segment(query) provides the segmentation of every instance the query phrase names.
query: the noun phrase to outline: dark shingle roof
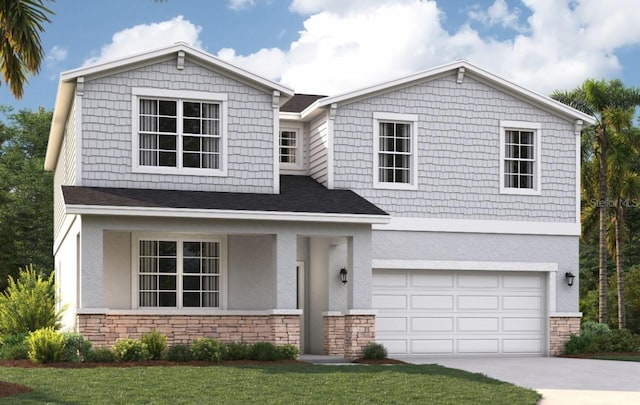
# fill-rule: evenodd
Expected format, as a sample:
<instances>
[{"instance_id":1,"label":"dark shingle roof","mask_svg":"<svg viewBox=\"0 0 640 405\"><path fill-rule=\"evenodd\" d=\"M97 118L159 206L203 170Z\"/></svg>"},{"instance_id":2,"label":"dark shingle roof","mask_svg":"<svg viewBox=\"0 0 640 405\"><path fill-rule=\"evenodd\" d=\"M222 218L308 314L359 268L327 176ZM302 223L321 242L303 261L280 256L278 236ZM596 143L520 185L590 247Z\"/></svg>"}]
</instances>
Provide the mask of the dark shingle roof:
<instances>
[{"instance_id":1,"label":"dark shingle roof","mask_svg":"<svg viewBox=\"0 0 640 405\"><path fill-rule=\"evenodd\" d=\"M308 176L281 176L281 194L186 191L146 189L112 188L71 186L62 186L65 204L72 205L175 208L222 210L257 211L370 215L388 215L387 213L354 192L350 190L329 190Z\"/></svg>"},{"instance_id":2,"label":"dark shingle roof","mask_svg":"<svg viewBox=\"0 0 640 405\"><path fill-rule=\"evenodd\" d=\"M281 106L280 111L283 112L292 112L297 113L302 111L318 99L324 98L327 96L320 95L298 94L294 94L294 96Z\"/></svg>"}]
</instances>

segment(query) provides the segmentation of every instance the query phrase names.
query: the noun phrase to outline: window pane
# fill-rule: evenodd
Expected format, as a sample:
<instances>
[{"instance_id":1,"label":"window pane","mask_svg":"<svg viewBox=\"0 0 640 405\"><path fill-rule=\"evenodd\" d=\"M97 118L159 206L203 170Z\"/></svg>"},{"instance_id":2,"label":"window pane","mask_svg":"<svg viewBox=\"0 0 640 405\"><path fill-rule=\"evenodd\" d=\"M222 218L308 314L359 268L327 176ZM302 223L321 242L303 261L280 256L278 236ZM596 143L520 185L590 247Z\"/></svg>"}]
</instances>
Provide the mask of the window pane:
<instances>
[{"instance_id":1,"label":"window pane","mask_svg":"<svg viewBox=\"0 0 640 405\"><path fill-rule=\"evenodd\" d=\"M164 307L176 307L176 293L174 292L160 292L159 294L158 292L159 300L159 305L157 306Z\"/></svg>"},{"instance_id":2,"label":"window pane","mask_svg":"<svg viewBox=\"0 0 640 405\"><path fill-rule=\"evenodd\" d=\"M189 168L201 168L200 161L200 154L196 153L184 153L183 156L183 166Z\"/></svg>"},{"instance_id":3,"label":"window pane","mask_svg":"<svg viewBox=\"0 0 640 405\"><path fill-rule=\"evenodd\" d=\"M188 119L184 119L183 122L183 129L184 133L195 134L199 134L201 133L200 128L200 120Z\"/></svg>"},{"instance_id":4,"label":"window pane","mask_svg":"<svg viewBox=\"0 0 640 405\"><path fill-rule=\"evenodd\" d=\"M159 103L159 113L160 115L171 116L176 116L177 114L177 105L175 101L165 100L160 100Z\"/></svg>"},{"instance_id":5,"label":"window pane","mask_svg":"<svg viewBox=\"0 0 640 405\"><path fill-rule=\"evenodd\" d=\"M145 273L153 272L157 272L157 259L154 257L141 257L140 260L140 272Z\"/></svg>"},{"instance_id":6,"label":"window pane","mask_svg":"<svg viewBox=\"0 0 640 405\"><path fill-rule=\"evenodd\" d=\"M198 291L201 289L200 282L200 276L184 276L183 279L183 289L192 291L194 290Z\"/></svg>"},{"instance_id":7,"label":"window pane","mask_svg":"<svg viewBox=\"0 0 640 405\"><path fill-rule=\"evenodd\" d=\"M162 256L175 256L177 252L177 243L172 241L159 241L158 243L158 247L159 255Z\"/></svg>"},{"instance_id":8,"label":"window pane","mask_svg":"<svg viewBox=\"0 0 640 405\"><path fill-rule=\"evenodd\" d=\"M217 307L219 306L218 301L218 293L210 292L206 292L202 293L202 307Z\"/></svg>"},{"instance_id":9,"label":"window pane","mask_svg":"<svg viewBox=\"0 0 640 405\"><path fill-rule=\"evenodd\" d=\"M158 111L157 106L157 100L147 99L140 99L140 112L141 114L150 115L157 115Z\"/></svg>"},{"instance_id":10,"label":"window pane","mask_svg":"<svg viewBox=\"0 0 640 405\"><path fill-rule=\"evenodd\" d=\"M204 118L219 119L219 109L220 105L219 104L215 104L203 103L202 106L202 110L203 112L202 117Z\"/></svg>"},{"instance_id":11,"label":"window pane","mask_svg":"<svg viewBox=\"0 0 640 405\"><path fill-rule=\"evenodd\" d=\"M158 265L158 271L162 273L175 273L176 271L176 259L174 258L161 258L157 260L159 261Z\"/></svg>"},{"instance_id":12,"label":"window pane","mask_svg":"<svg viewBox=\"0 0 640 405\"><path fill-rule=\"evenodd\" d=\"M163 117L159 117L159 132L170 133L176 133L177 131L176 120L175 118Z\"/></svg>"},{"instance_id":13,"label":"window pane","mask_svg":"<svg viewBox=\"0 0 640 405\"><path fill-rule=\"evenodd\" d=\"M165 136L167 135L162 135L160 136L159 137L159 149L166 150L176 150L176 137L175 135Z\"/></svg>"},{"instance_id":14,"label":"window pane","mask_svg":"<svg viewBox=\"0 0 640 405\"><path fill-rule=\"evenodd\" d=\"M380 123L380 136L386 137L390 137L394 136L394 124L392 123Z\"/></svg>"},{"instance_id":15,"label":"window pane","mask_svg":"<svg viewBox=\"0 0 640 405\"><path fill-rule=\"evenodd\" d=\"M524 175L526 176L520 176L520 188L530 189L533 188L533 176Z\"/></svg>"},{"instance_id":16,"label":"window pane","mask_svg":"<svg viewBox=\"0 0 640 405\"><path fill-rule=\"evenodd\" d=\"M520 164L520 174L529 174L529 175L533 174L533 162L529 161L521 161Z\"/></svg>"},{"instance_id":17,"label":"window pane","mask_svg":"<svg viewBox=\"0 0 640 405\"><path fill-rule=\"evenodd\" d=\"M198 292L186 292L184 293L183 294L183 306L186 307L200 307L200 293Z\"/></svg>"},{"instance_id":18,"label":"window pane","mask_svg":"<svg viewBox=\"0 0 640 405\"><path fill-rule=\"evenodd\" d=\"M168 167L176 167L176 153L174 152L159 152L158 156L159 160L159 166Z\"/></svg>"},{"instance_id":19,"label":"window pane","mask_svg":"<svg viewBox=\"0 0 640 405\"><path fill-rule=\"evenodd\" d=\"M176 290L176 276L162 275L157 278L159 279L158 280L159 290L167 290L171 291Z\"/></svg>"},{"instance_id":20,"label":"window pane","mask_svg":"<svg viewBox=\"0 0 640 405\"><path fill-rule=\"evenodd\" d=\"M203 242L202 245L202 252L203 250L202 256L205 257L218 257L219 255L218 251L219 247L218 243L214 242Z\"/></svg>"},{"instance_id":21,"label":"window pane","mask_svg":"<svg viewBox=\"0 0 640 405\"><path fill-rule=\"evenodd\" d=\"M203 276L202 279L202 290L217 291L218 289L218 285L219 277L215 276Z\"/></svg>"},{"instance_id":22,"label":"window pane","mask_svg":"<svg viewBox=\"0 0 640 405\"><path fill-rule=\"evenodd\" d=\"M214 138L204 137L206 138L202 138L202 151L207 152L218 152L219 138Z\"/></svg>"},{"instance_id":23,"label":"window pane","mask_svg":"<svg viewBox=\"0 0 640 405\"><path fill-rule=\"evenodd\" d=\"M395 131L396 129L396 137L403 138L409 138L410 136L410 129L408 124L396 124Z\"/></svg>"},{"instance_id":24,"label":"window pane","mask_svg":"<svg viewBox=\"0 0 640 405\"><path fill-rule=\"evenodd\" d=\"M520 149L520 157L524 159L532 159L534 158L533 153L533 146L521 146Z\"/></svg>"},{"instance_id":25,"label":"window pane","mask_svg":"<svg viewBox=\"0 0 640 405\"><path fill-rule=\"evenodd\" d=\"M156 307L157 305L157 293L155 292L141 292L139 295L139 301L140 301L139 305L142 307Z\"/></svg>"},{"instance_id":26,"label":"window pane","mask_svg":"<svg viewBox=\"0 0 640 405\"><path fill-rule=\"evenodd\" d=\"M201 243L199 242L183 242L183 255L186 257L200 257L201 253Z\"/></svg>"},{"instance_id":27,"label":"window pane","mask_svg":"<svg viewBox=\"0 0 640 405\"><path fill-rule=\"evenodd\" d=\"M139 277L140 289L141 290L156 290L157 288L157 276L155 275L142 275Z\"/></svg>"},{"instance_id":28,"label":"window pane","mask_svg":"<svg viewBox=\"0 0 640 405\"><path fill-rule=\"evenodd\" d=\"M506 145L505 148L505 157L510 158L518 158L519 156L519 147L516 145Z\"/></svg>"},{"instance_id":29,"label":"window pane","mask_svg":"<svg viewBox=\"0 0 640 405\"><path fill-rule=\"evenodd\" d=\"M202 134L213 135L219 135L219 121L206 120L202 120Z\"/></svg>"},{"instance_id":30,"label":"window pane","mask_svg":"<svg viewBox=\"0 0 640 405\"><path fill-rule=\"evenodd\" d=\"M186 273L200 273L201 271L200 263L201 258L184 258L183 261L183 271Z\"/></svg>"},{"instance_id":31,"label":"window pane","mask_svg":"<svg viewBox=\"0 0 640 405\"><path fill-rule=\"evenodd\" d=\"M410 156L408 155L395 155L395 167L398 168L404 168L408 169L409 168L410 160Z\"/></svg>"},{"instance_id":32,"label":"window pane","mask_svg":"<svg viewBox=\"0 0 640 405\"><path fill-rule=\"evenodd\" d=\"M201 116L200 111L200 103L192 102L184 102L183 105L183 113L185 117L195 117L199 118Z\"/></svg>"},{"instance_id":33,"label":"window pane","mask_svg":"<svg viewBox=\"0 0 640 405\"><path fill-rule=\"evenodd\" d=\"M527 131L521 131L520 134L520 143L524 145L533 145L533 132Z\"/></svg>"},{"instance_id":34,"label":"window pane","mask_svg":"<svg viewBox=\"0 0 640 405\"><path fill-rule=\"evenodd\" d=\"M200 151L200 142L201 138L199 137L198 137L187 136L183 137L183 149L186 151Z\"/></svg>"}]
</instances>

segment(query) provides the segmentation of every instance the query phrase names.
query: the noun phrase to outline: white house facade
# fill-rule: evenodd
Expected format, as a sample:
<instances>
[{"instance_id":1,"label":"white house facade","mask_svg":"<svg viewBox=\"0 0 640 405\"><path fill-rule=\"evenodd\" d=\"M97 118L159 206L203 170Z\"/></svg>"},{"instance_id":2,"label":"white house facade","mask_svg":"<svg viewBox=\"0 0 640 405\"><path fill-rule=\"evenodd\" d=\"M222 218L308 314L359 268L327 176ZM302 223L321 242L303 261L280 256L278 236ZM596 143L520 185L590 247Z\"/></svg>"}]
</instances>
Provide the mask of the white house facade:
<instances>
[{"instance_id":1,"label":"white house facade","mask_svg":"<svg viewBox=\"0 0 640 405\"><path fill-rule=\"evenodd\" d=\"M580 129L593 118L508 82L463 60L359 91L333 97L303 95L182 44L116 61L62 73L44 168L55 171L55 272L62 304L68 306L63 323L99 345L110 346L120 337L137 337L153 328L168 335L170 343L186 343L203 335L223 340L266 341L298 345L303 352L358 357L363 347L374 340L384 344L392 355L554 355L579 324L577 281L569 287L565 273L578 274Z\"/></svg>"}]
</instances>

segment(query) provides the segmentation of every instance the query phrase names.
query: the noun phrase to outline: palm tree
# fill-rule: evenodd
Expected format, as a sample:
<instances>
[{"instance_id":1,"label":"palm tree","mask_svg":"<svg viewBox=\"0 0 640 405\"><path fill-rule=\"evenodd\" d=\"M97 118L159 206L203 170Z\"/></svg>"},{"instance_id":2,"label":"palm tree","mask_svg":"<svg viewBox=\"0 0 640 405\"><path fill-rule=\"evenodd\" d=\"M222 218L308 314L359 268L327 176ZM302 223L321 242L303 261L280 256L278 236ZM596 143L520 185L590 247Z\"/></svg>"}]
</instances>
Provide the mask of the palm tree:
<instances>
[{"instance_id":1,"label":"palm tree","mask_svg":"<svg viewBox=\"0 0 640 405\"><path fill-rule=\"evenodd\" d=\"M44 31L43 23L50 23L49 15L54 13L44 5L43 0L0 0L0 70L3 76L3 81L8 85L10 90L17 99L22 98L23 88L27 81L28 73L34 74L38 73L44 56L44 52L40 39L40 33Z\"/></svg>"},{"instance_id":2,"label":"palm tree","mask_svg":"<svg viewBox=\"0 0 640 405\"><path fill-rule=\"evenodd\" d=\"M594 156L598 159L598 180L599 247L599 323L606 323L607 319L607 217L608 195L607 168L609 141L606 116L611 116L617 112L632 110L640 104L640 90L635 88L626 88L619 79L609 81L588 79L579 87L571 91L555 91L551 97L563 103L593 116L596 120L595 128L590 128L583 132L583 136L595 136Z\"/></svg>"}]
</instances>

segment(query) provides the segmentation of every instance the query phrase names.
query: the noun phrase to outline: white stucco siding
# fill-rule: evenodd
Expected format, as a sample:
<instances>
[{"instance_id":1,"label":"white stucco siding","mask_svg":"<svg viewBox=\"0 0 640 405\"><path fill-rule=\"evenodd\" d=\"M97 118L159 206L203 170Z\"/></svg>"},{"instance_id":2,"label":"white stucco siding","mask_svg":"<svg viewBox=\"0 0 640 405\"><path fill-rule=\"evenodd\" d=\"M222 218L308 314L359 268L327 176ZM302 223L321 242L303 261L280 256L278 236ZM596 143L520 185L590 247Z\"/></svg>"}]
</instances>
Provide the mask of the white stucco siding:
<instances>
[{"instance_id":1,"label":"white stucco siding","mask_svg":"<svg viewBox=\"0 0 640 405\"><path fill-rule=\"evenodd\" d=\"M264 310L273 308L273 298L275 294L274 285L275 285L273 268L275 235L233 235L228 238L229 269L228 273L228 305L229 309L248 310Z\"/></svg>"},{"instance_id":2,"label":"white stucco siding","mask_svg":"<svg viewBox=\"0 0 640 405\"><path fill-rule=\"evenodd\" d=\"M557 263L557 270L555 274L555 309L550 309L556 312L578 312L578 279L572 287L568 286L565 277L566 272L578 273L578 246L579 240L577 236L561 236L456 233L383 231L373 231L373 242L372 254L374 264L376 260L435 261L451 262L520 263ZM532 265L531 269L536 270L538 265ZM489 268L481 271L499 270ZM449 269L453 270L467 270L465 269Z\"/></svg>"},{"instance_id":3,"label":"white stucco siding","mask_svg":"<svg viewBox=\"0 0 640 405\"><path fill-rule=\"evenodd\" d=\"M103 257L104 265L104 287L105 307L113 309L131 309L131 268L132 264L131 257L131 232L115 232L105 231L103 235L104 253Z\"/></svg>"},{"instance_id":4,"label":"white stucco siding","mask_svg":"<svg viewBox=\"0 0 640 405\"><path fill-rule=\"evenodd\" d=\"M183 70L176 69L176 59L166 61L94 79L89 77L85 79L83 102L82 141L82 169L83 185L87 186L222 191L273 193L273 120L272 95L266 91L259 90L186 60ZM132 91L133 87L218 93L226 94L228 101L228 167L227 176L199 176L132 173Z\"/></svg>"},{"instance_id":5,"label":"white stucco siding","mask_svg":"<svg viewBox=\"0 0 640 405\"><path fill-rule=\"evenodd\" d=\"M352 189L393 215L408 217L549 222L576 222L576 159L574 122L568 121L478 81L466 74L461 84L456 83L456 76L452 75L338 106L334 126L334 183L336 188ZM417 190L373 189L373 116L374 112L412 114L418 117L416 132L418 136L417 165L418 169ZM500 194L500 121L527 121L541 126L542 178L540 195L520 195Z\"/></svg>"},{"instance_id":6,"label":"white stucco siding","mask_svg":"<svg viewBox=\"0 0 640 405\"><path fill-rule=\"evenodd\" d=\"M73 330L75 323L75 317L78 304L78 258L78 235L80 231L80 218L76 218L63 239L54 257L54 261L56 280L56 290L60 307L65 308L61 322L63 330Z\"/></svg>"}]
</instances>

